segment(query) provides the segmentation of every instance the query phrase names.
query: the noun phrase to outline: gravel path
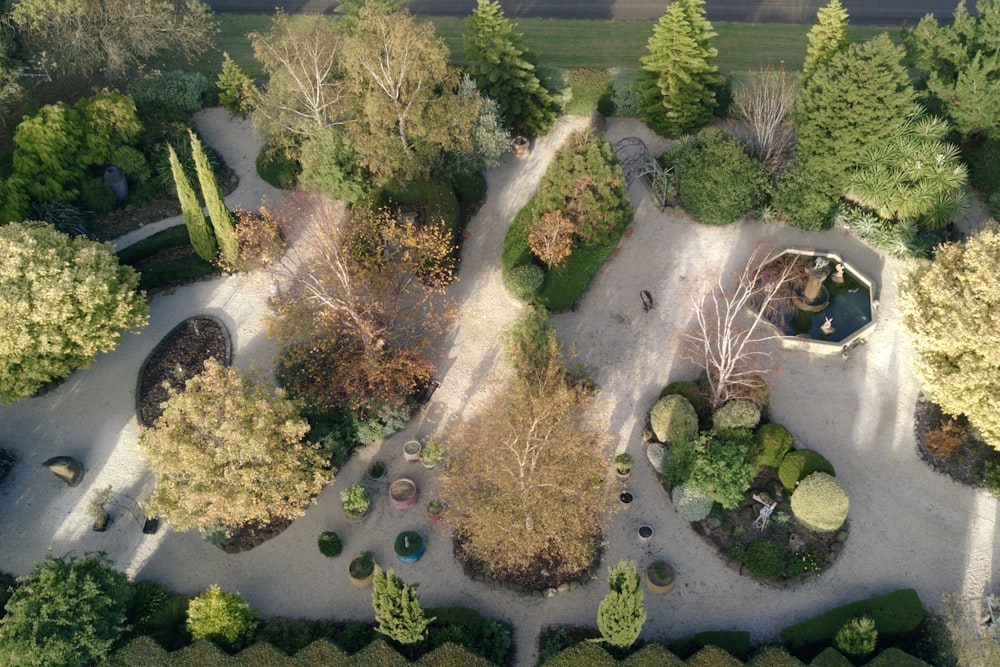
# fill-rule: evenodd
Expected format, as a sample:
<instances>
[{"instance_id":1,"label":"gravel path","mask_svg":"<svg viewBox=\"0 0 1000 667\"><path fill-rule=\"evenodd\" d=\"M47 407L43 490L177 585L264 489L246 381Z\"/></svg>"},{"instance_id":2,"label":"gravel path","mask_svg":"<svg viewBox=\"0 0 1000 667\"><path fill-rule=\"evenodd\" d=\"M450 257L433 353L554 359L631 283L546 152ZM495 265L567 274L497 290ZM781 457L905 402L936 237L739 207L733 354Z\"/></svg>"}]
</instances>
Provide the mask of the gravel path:
<instances>
[{"instance_id":1,"label":"gravel path","mask_svg":"<svg viewBox=\"0 0 1000 667\"><path fill-rule=\"evenodd\" d=\"M489 379L499 356L498 333L521 308L502 290L498 259L507 225L533 191L556 146L585 119L564 117L523 162L509 156L488 175L488 200L469 226L459 279L451 291L459 306L456 326L442 346L438 373L441 383L430 404L398 435L353 457L308 512L279 537L245 553L228 556L190 532L143 535L124 498L107 533L93 533L83 507L89 490L107 485L134 498L148 494L151 480L135 447L134 384L141 362L162 336L183 319L202 312L217 316L231 328L236 365L268 367L276 348L263 334L264 304L272 286L263 275L234 276L183 287L152 299L150 325L43 397L0 407L0 442L17 452L21 461L1 490L0 569L22 575L47 552L103 550L133 577L154 579L179 592L198 593L212 583L241 592L265 616L371 620L370 591L351 587L345 572L349 558L366 549L409 582L419 582L424 606L467 604L514 625L518 665L534 665L536 635L545 625L592 625L606 587L601 581L553 598L527 597L469 581L452 558L446 527L428 524L421 509L435 490L435 472L401 460L401 444L412 437L445 432L447 425L474 410L489 393ZM727 569L677 516L646 464L637 465L629 485L637 501L614 517L608 530L605 563L666 557L678 570L678 588L666 596L648 595L645 638L673 638L706 629L748 629L757 640L773 637L784 625L843 602L905 586L916 588L926 606L934 606L945 590L978 594L997 585L995 571L1000 558L996 501L934 473L916 457L911 417L918 390L908 348L895 317L895 280L903 264L870 250L842 231L813 234L749 221L721 228L700 226L678 211L660 212L640 184L631 193L636 212L633 232L598 275L577 311L555 317L560 338L575 345L580 360L595 367L616 446L641 458L641 424L663 383L694 374L678 350L682 331L690 324L690 300L703 293L719 270L731 274L757 245L815 248L841 253L877 281L881 305L879 327L849 359L775 351L771 416L789 427L799 444L818 449L832 461L851 496L851 537L836 565L822 577L788 592L766 588ZM199 129L242 177L228 204L256 208L263 195L276 201L283 196L259 181L252 167L257 144L247 124L218 109L198 114ZM367 483L376 495L372 513L361 523L346 522L339 507L339 489L361 479L375 457L388 463L387 481L404 474L417 480L422 500L408 512L392 509L386 501L387 482ZM88 466L83 484L71 490L39 465L57 453L77 456ZM427 553L418 564L396 563L391 544L398 531L413 528L427 537ZM637 122L610 120L609 139L633 135L646 139L654 153L666 145ZM336 529L345 541L345 554L331 561L320 555L315 542L320 530ZM653 539L641 545L635 536L640 522L654 526ZM650 290L657 307L644 313L639 290ZM179 220L173 219L142 230L142 235Z\"/></svg>"}]
</instances>

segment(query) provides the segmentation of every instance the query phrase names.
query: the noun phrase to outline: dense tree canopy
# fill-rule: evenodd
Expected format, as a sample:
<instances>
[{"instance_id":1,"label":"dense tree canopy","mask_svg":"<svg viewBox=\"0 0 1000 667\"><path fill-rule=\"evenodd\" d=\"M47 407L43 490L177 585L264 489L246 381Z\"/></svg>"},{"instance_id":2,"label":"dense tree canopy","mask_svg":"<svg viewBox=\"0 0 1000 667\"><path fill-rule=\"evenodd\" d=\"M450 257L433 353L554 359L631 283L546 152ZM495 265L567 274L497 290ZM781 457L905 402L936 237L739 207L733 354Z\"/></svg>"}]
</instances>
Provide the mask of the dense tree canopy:
<instances>
[{"instance_id":1,"label":"dense tree canopy","mask_svg":"<svg viewBox=\"0 0 1000 667\"><path fill-rule=\"evenodd\" d=\"M37 563L31 573L19 579L19 585L7 602L4 615L0 622L0 664L22 667L81 667L101 661L109 655L114 644L125 630L126 611L131 595L128 579L124 574L112 569L110 561L97 555L55 557L50 554L42 561Z\"/></svg>"},{"instance_id":2,"label":"dense tree canopy","mask_svg":"<svg viewBox=\"0 0 1000 667\"><path fill-rule=\"evenodd\" d=\"M274 394L243 371L225 367L213 359L206 362L204 373L187 380L185 391L171 393L154 428L142 432L138 444L157 480L146 513L165 517L178 530L221 526L227 529L263 524L278 519L293 519L301 515L309 501L332 479L333 473L322 450L303 439L310 428L299 416L300 404L286 398L280 389Z\"/></svg>"},{"instance_id":3,"label":"dense tree canopy","mask_svg":"<svg viewBox=\"0 0 1000 667\"><path fill-rule=\"evenodd\" d=\"M45 222L24 222L0 226L0 291L4 296L0 303L0 384L0 401L9 403L34 394L48 382L65 377L77 368L88 366L99 353L114 350L120 339L121 331L146 325L148 308L143 293L137 291L138 275L133 269L119 264L113 246L62 234Z\"/></svg>"},{"instance_id":4,"label":"dense tree canopy","mask_svg":"<svg viewBox=\"0 0 1000 667\"><path fill-rule=\"evenodd\" d=\"M1000 449L1000 330L996 323L996 304L1000 302L1000 232L994 227L971 236L967 242L940 246L931 264L916 267L905 276L899 287L899 305L905 330L917 356L916 367L926 394L949 414L967 416L971 425L995 448Z\"/></svg>"}]
</instances>

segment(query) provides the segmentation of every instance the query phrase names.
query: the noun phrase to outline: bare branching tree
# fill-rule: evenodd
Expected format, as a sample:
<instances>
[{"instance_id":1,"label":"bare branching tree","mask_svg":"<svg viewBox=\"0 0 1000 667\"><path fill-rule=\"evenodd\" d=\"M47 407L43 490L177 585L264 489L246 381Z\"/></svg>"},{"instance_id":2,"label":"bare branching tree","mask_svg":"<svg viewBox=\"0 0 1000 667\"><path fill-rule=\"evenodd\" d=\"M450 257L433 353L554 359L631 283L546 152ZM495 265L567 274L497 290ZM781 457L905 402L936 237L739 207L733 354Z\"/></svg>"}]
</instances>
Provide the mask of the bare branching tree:
<instances>
[{"instance_id":1,"label":"bare branching tree","mask_svg":"<svg viewBox=\"0 0 1000 667\"><path fill-rule=\"evenodd\" d=\"M797 86L795 80L782 69L775 70L769 64L767 67L751 70L746 80L735 92L733 104L737 117L747 123L751 132L749 144L750 149L762 163L772 171L778 167L791 142L793 128L786 120L794 105Z\"/></svg>"},{"instance_id":2,"label":"bare branching tree","mask_svg":"<svg viewBox=\"0 0 1000 667\"><path fill-rule=\"evenodd\" d=\"M726 291L720 274L717 285L706 298L692 303L697 329L686 337L690 343L687 358L705 370L709 384L712 404L717 407L731 398L747 396L760 389L760 376L768 371L760 362L770 357L770 352L761 347L764 342L777 337L775 329L768 325L772 313L782 308L780 302L792 296L790 287L800 269L795 262L776 262L776 255L757 250L751 254L734 290Z\"/></svg>"}]
</instances>

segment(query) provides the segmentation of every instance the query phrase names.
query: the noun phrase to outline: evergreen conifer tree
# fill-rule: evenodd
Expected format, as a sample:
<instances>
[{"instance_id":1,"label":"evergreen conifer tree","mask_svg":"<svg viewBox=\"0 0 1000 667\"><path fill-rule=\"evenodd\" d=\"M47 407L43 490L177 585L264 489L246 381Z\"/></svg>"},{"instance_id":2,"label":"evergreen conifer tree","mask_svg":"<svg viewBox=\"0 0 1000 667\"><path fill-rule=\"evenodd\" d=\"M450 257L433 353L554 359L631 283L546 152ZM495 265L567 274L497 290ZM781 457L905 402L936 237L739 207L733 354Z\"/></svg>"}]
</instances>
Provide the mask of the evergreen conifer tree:
<instances>
[{"instance_id":1,"label":"evergreen conifer tree","mask_svg":"<svg viewBox=\"0 0 1000 667\"><path fill-rule=\"evenodd\" d=\"M416 593L416 586L406 584L395 575L392 569L384 571L376 564L374 573L372 602L378 631L401 644L412 644L424 640L427 635L427 628L434 619L426 618Z\"/></svg>"},{"instance_id":2,"label":"evergreen conifer tree","mask_svg":"<svg viewBox=\"0 0 1000 667\"><path fill-rule=\"evenodd\" d=\"M610 592L603 598L599 605L597 620L598 626L604 641L617 648L628 648L636 641L647 617L643 602L644 595L636 569L636 562L622 560L610 568L609 577Z\"/></svg>"},{"instance_id":3,"label":"evergreen conifer tree","mask_svg":"<svg viewBox=\"0 0 1000 667\"><path fill-rule=\"evenodd\" d=\"M227 51L223 53L224 57L216 83L219 94L219 104L229 111L233 115L246 113L250 93L253 87L253 82L243 69L231 58Z\"/></svg>"},{"instance_id":4,"label":"evergreen conifer tree","mask_svg":"<svg viewBox=\"0 0 1000 667\"><path fill-rule=\"evenodd\" d=\"M199 257L208 262L214 262L216 258L217 246L214 234L209 226L196 193L181 164L172 146L168 144L169 160L181 208L192 246Z\"/></svg>"},{"instance_id":5,"label":"evergreen conifer tree","mask_svg":"<svg viewBox=\"0 0 1000 667\"><path fill-rule=\"evenodd\" d=\"M718 54L709 41L715 34L710 23L704 16L704 0L676 0L670 4L656 25L647 44L649 54L642 57L638 86L640 118L661 135L676 138L710 121L717 106L715 87L723 80L717 69L708 62Z\"/></svg>"},{"instance_id":6,"label":"evergreen conifer tree","mask_svg":"<svg viewBox=\"0 0 1000 667\"><path fill-rule=\"evenodd\" d=\"M475 81L481 93L495 101L499 106L505 123L514 133L527 136L540 136L552 127L556 116L552 93L544 87L538 75L534 55L523 46L521 34L514 32L513 25L505 16L501 5L495 0L478 0L478 5L468 19L469 34L464 37L468 72Z\"/></svg>"},{"instance_id":7,"label":"evergreen conifer tree","mask_svg":"<svg viewBox=\"0 0 1000 667\"><path fill-rule=\"evenodd\" d=\"M848 13L838 0L831 0L826 6L819 9L817 13L817 23L809 30L807 50L799 82L802 86L816 68L830 61L833 56L845 50L849 44L846 30L848 23Z\"/></svg>"},{"instance_id":8,"label":"evergreen conifer tree","mask_svg":"<svg viewBox=\"0 0 1000 667\"><path fill-rule=\"evenodd\" d=\"M189 130L193 157L201 190L220 252L228 265L235 266L238 259L239 247L235 235L235 230L232 214L226 206L222 194L201 143L195 134Z\"/></svg>"}]
</instances>

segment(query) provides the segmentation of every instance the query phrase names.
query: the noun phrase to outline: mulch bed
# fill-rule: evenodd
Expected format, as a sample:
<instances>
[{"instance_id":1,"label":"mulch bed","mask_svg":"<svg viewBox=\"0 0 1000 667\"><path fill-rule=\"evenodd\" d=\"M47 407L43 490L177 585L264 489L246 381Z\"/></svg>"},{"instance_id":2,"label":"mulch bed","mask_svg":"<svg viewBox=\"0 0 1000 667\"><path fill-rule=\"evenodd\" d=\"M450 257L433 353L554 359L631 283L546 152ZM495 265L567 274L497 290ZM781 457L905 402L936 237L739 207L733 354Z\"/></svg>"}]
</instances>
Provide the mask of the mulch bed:
<instances>
[{"instance_id":1,"label":"mulch bed","mask_svg":"<svg viewBox=\"0 0 1000 667\"><path fill-rule=\"evenodd\" d=\"M493 585L500 585L527 594L557 589L587 583L593 576L599 561L598 555L591 567L584 571L567 571L555 560L542 557L536 558L522 573L498 575L490 572L485 563L471 555L459 537L455 536L453 540L453 554L456 560L462 564L465 574L474 580Z\"/></svg>"},{"instance_id":2,"label":"mulch bed","mask_svg":"<svg viewBox=\"0 0 1000 667\"><path fill-rule=\"evenodd\" d=\"M917 400L914 417L914 428L918 454L936 472L947 475L960 484L976 487L982 487L978 480L978 473L988 467L991 463L1000 464L1000 452L982 440L975 437L969 426L968 421L964 416L953 417L943 412L940 406L928 400L921 394ZM959 438L956 442L954 448L936 449L931 446L928 440L928 433L940 428L951 420L955 428L954 432Z\"/></svg>"}]
</instances>

